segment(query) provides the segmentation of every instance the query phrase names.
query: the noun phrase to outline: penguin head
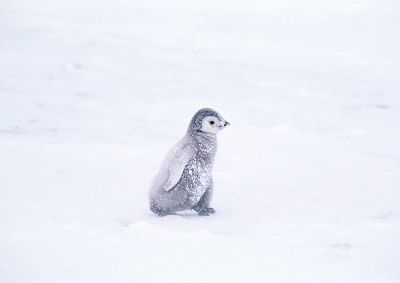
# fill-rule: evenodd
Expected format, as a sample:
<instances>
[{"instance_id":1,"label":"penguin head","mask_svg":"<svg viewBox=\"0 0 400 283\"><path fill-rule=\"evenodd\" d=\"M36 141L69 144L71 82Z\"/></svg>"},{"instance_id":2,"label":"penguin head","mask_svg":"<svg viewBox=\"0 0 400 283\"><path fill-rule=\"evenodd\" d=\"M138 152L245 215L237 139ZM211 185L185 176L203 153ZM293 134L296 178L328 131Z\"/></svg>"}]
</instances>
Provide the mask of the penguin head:
<instances>
[{"instance_id":1,"label":"penguin head","mask_svg":"<svg viewBox=\"0 0 400 283\"><path fill-rule=\"evenodd\" d=\"M215 134L230 124L216 111L212 109L208 108L203 108L196 112L192 119L188 130L191 132L197 132L209 134Z\"/></svg>"}]
</instances>

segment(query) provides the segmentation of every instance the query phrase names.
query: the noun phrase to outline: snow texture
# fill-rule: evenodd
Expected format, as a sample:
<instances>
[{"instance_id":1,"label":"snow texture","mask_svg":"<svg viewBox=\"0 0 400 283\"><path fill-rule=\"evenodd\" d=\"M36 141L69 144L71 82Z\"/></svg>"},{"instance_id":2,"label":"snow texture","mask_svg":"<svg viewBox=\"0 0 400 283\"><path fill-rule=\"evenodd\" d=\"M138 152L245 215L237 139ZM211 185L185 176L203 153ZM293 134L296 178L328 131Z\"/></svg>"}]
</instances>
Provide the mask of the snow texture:
<instances>
[{"instance_id":1,"label":"snow texture","mask_svg":"<svg viewBox=\"0 0 400 283\"><path fill-rule=\"evenodd\" d=\"M179 282L400 283L400 79L400 11L399 0L210 1L54 0L15 0L0 2L0 277L1 283L20 282ZM193 212L159 218L149 211L147 195L151 181L168 149L182 136L192 115L202 106L217 109L232 125L218 135L219 146L213 170L214 196L211 204L218 214L201 218Z\"/></svg>"}]
</instances>

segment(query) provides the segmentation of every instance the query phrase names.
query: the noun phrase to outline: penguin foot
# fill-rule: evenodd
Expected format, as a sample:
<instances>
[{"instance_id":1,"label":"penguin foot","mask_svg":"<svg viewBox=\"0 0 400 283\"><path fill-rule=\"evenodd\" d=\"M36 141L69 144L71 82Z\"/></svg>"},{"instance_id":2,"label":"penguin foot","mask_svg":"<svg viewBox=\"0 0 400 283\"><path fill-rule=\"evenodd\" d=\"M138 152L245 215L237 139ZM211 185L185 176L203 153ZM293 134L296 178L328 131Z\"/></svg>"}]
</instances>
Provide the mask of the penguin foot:
<instances>
[{"instance_id":1,"label":"penguin foot","mask_svg":"<svg viewBox=\"0 0 400 283\"><path fill-rule=\"evenodd\" d=\"M163 217L169 215L170 213L169 211L153 207L151 207L151 211L156 214L160 217Z\"/></svg>"},{"instance_id":2,"label":"penguin foot","mask_svg":"<svg viewBox=\"0 0 400 283\"><path fill-rule=\"evenodd\" d=\"M202 209L198 211L197 211L199 216L209 216L211 214L215 214L215 210L212 208L207 207Z\"/></svg>"}]
</instances>

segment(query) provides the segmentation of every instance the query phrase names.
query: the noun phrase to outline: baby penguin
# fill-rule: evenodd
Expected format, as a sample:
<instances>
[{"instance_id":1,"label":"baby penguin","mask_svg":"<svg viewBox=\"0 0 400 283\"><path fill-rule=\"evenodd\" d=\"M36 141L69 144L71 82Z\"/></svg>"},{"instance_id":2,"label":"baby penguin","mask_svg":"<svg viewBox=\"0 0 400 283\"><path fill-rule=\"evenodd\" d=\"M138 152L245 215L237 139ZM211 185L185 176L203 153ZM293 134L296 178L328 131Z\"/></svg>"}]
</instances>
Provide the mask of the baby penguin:
<instances>
[{"instance_id":1,"label":"baby penguin","mask_svg":"<svg viewBox=\"0 0 400 283\"><path fill-rule=\"evenodd\" d=\"M215 155L217 148L217 141L216 134L229 124L217 111L207 108L203 108L196 112L190 123L186 134L180 142L171 149L163 163L161 169L152 184L149 196L150 202L150 210L159 216L163 216L174 213L178 211L193 209L201 216L206 216L216 213L214 209L209 207L213 191L212 170Z\"/></svg>"}]
</instances>

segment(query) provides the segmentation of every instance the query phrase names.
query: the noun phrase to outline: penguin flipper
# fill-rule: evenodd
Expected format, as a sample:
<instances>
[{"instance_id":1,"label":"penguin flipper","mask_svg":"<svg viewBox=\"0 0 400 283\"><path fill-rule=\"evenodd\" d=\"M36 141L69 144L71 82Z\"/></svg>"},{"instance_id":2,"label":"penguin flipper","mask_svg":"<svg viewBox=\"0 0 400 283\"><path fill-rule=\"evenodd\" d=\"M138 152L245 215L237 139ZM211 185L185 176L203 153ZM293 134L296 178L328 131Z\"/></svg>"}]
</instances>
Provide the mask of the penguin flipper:
<instances>
[{"instance_id":1,"label":"penguin flipper","mask_svg":"<svg viewBox=\"0 0 400 283\"><path fill-rule=\"evenodd\" d=\"M169 158L168 178L163 187L164 191L168 191L175 187L181 178L184 170L186 166L193 157L195 152L193 146L189 144L185 144L178 146L174 151Z\"/></svg>"}]
</instances>

